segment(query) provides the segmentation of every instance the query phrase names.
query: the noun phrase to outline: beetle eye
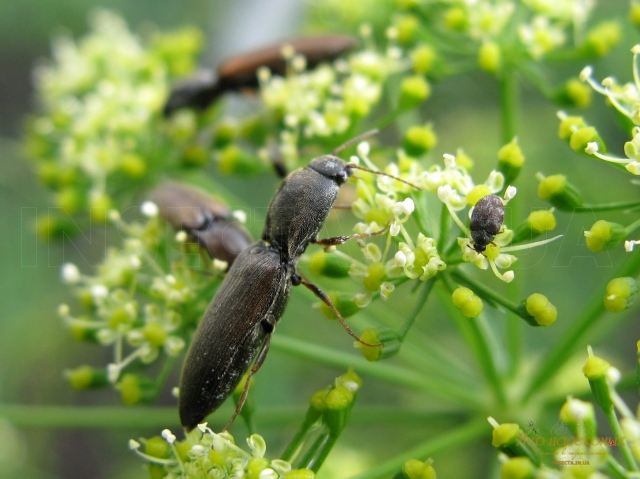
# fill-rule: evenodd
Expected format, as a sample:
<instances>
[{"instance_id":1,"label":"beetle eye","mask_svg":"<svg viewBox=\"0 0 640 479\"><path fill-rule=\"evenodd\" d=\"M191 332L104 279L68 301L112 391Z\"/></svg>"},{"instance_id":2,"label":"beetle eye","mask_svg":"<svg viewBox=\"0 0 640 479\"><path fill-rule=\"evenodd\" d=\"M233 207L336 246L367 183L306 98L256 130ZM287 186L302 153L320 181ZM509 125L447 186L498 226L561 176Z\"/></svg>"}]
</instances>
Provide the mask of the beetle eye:
<instances>
[{"instance_id":1,"label":"beetle eye","mask_svg":"<svg viewBox=\"0 0 640 479\"><path fill-rule=\"evenodd\" d=\"M335 176L335 179L338 184L342 184L346 182L348 179L350 175L348 170L342 170L338 171Z\"/></svg>"}]
</instances>

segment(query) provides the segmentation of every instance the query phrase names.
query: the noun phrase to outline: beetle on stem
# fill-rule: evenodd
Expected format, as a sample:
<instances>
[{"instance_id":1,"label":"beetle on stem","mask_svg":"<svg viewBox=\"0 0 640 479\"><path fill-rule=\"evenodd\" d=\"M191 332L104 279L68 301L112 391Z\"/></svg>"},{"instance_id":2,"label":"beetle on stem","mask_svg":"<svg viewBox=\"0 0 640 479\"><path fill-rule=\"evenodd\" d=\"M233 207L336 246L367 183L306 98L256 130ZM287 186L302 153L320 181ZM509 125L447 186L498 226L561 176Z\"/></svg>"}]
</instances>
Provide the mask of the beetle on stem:
<instances>
[{"instance_id":1,"label":"beetle on stem","mask_svg":"<svg viewBox=\"0 0 640 479\"><path fill-rule=\"evenodd\" d=\"M261 240L251 245L239 255L205 313L187 353L180 382L179 410L182 425L190 431L210 413L219 407L238 384L249 365L253 362L245 387L234 414L225 428L229 427L241 409L246 398L251 376L257 372L264 361L270 345L270 336L285 310L292 286L303 285L308 288L330 307L350 335L362 342L346 323L327 295L296 273L297 262L310 243L327 246L341 244L350 239L367 237L384 233L387 227L377 232L318 239L318 234L335 202L340 186L348 180L354 168L371 171L353 164L348 164L334 155L350 144L376 132L375 130L351 141L327 155L316 158L305 167L288 174L270 203ZM380 172L374 173L390 176Z\"/></svg>"}]
</instances>

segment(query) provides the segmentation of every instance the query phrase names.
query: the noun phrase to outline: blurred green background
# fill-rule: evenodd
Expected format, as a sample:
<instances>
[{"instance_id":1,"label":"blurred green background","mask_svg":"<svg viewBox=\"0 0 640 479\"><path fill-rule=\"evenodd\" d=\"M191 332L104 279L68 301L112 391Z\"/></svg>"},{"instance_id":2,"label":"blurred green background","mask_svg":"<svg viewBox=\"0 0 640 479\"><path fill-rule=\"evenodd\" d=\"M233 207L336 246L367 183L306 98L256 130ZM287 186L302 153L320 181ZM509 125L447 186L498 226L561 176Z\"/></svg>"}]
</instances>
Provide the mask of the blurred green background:
<instances>
[{"instance_id":1,"label":"blurred green background","mask_svg":"<svg viewBox=\"0 0 640 479\"><path fill-rule=\"evenodd\" d=\"M229 54L274 39L285 37L299 30L308 3L294 0L225 2L221 0L144 0L138 1L22 0L0 3L0 229L3 233L0 253L0 417L13 418L4 405L121 405L114 390L79 394L69 388L62 375L63 369L82 364L106 364L109 351L73 341L55 313L59 303L75 304L70 290L59 281L60 264L74 261L85 273L102 258L105 245L113 241L106 230L95 229L89 241L41 243L35 239L34 224L45 215L49 200L22 155L20 139L25 114L35 108L30 77L33 64L49 54L49 41L54 33L63 29L77 37L87 30L87 13L97 6L118 11L134 29L150 21L163 29L188 24L201 27L209 39L202 63L209 65ZM25 416L15 420L23 425L15 429L0 419L0 478L130 478L147 477L141 462L127 450L127 439L156 434L165 426L178 432L177 415L161 427L102 429L28 426ZM600 217L559 214L558 232L566 235L561 241L531 252L514 265L523 292L544 292L559 309L559 321L550 329L526 329L530 367L570 322L577 308L601 290L603 278L611 274L624 252L619 250L593 255L584 247L582 231ZM638 185L630 185L629 175L572 153L557 137L556 109L529 87L523 87L518 139L528 159L517 185L523 208L540 208L546 205L536 197L535 172L564 173L582 189L589 203L637 198ZM448 429L457 419L425 419L397 425L357 416L358 408L392 405L401 410L428 410L443 404L425 395L379 383L366 377L353 420L326 465L323 477L347 477ZM478 163L473 176L481 182L495 164L495 155L501 143L496 84L488 75L475 74L446 80L434 86L433 96L421 111L424 119L433 121L441 142L431 156L434 162L461 146ZM324 387L343 371L315 364L305 364L275 349L258 376L255 390L261 409L299 411L297 417L282 422L256 417L273 458L279 454L297 426L311 393ZM277 332L351 352L351 340L336 323L329 322L295 294ZM624 317L611 315L593 337L599 353L624 372L633 371L640 330L636 308ZM417 348L425 349L426 341L439 343L458 354L463 362L472 360L463 342L432 296L407 340ZM472 447L435 456L439 477L488 477L496 456L486 439ZM631 46L640 41L640 34L627 25L623 42L609 58L594 64L596 78L614 74L620 81L631 81ZM599 97L585 116L597 127L614 152L620 154L627 135L616 127L613 115L603 104ZM229 187L251 191L244 200L258 208L266 206L278 182L271 177L251 179L249 184L230 180ZM413 306L410 288L400 288L389 305L376 306L378 314L403 314ZM601 1L600 14L624 19L628 2L624 0ZM557 82L579 72L583 64L564 65L550 74ZM176 404L169 392L179 376L176 368L159 403L167 407ZM537 411L536 424L551 427L555 422L554 417ZM246 431L240 420L232 429L239 441ZM623 213L606 217L624 224L631 222ZM395 141L398 131L383 132L384 139ZM480 276L499 287L494 277ZM400 357L391 361L410 362L410 358ZM337 289L325 279L319 284ZM228 417L229 406L219 416ZM521 425L532 418L522 417Z\"/></svg>"}]
</instances>

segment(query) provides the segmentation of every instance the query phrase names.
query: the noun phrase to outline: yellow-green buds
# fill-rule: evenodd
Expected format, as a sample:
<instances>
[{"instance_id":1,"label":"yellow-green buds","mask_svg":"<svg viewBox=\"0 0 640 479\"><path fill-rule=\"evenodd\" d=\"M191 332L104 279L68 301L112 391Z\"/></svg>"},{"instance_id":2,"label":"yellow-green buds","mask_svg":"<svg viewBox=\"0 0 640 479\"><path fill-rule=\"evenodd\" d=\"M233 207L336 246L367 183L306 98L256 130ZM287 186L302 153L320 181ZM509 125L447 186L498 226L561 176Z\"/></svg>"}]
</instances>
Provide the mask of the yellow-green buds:
<instances>
[{"instance_id":1,"label":"yellow-green buds","mask_svg":"<svg viewBox=\"0 0 640 479\"><path fill-rule=\"evenodd\" d=\"M72 388L78 390L82 390L107 386L109 383L106 372L104 368L97 369L90 366L81 366L71 370L65 371L65 375Z\"/></svg>"},{"instance_id":2,"label":"yellow-green buds","mask_svg":"<svg viewBox=\"0 0 640 479\"><path fill-rule=\"evenodd\" d=\"M209 150L202 145L198 144L192 144L185 148L181 159L183 164L186 166L195 167L200 167L205 165L209 159Z\"/></svg>"},{"instance_id":3,"label":"yellow-green buds","mask_svg":"<svg viewBox=\"0 0 640 479\"><path fill-rule=\"evenodd\" d=\"M465 316L469 318L475 318L483 311L483 302L479 297L475 295L473 291L465 287L459 287L452 293L452 299L453 303L463 314Z\"/></svg>"},{"instance_id":4,"label":"yellow-green buds","mask_svg":"<svg viewBox=\"0 0 640 479\"><path fill-rule=\"evenodd\" d=\"M587 125L582 116L568 116L563 112L561 112L558 114L561 120L560 123L558 133L559 138L563 140L568 141L571 137L574 131L586 126Z\"/></svg>"},{"instance_id":5,"label":"yellow-green buds","mask_svg":"<svg viewBox=\"0 0 640 479\"><path fill-rule=\"evenodd\" d=\"M170 446L167 441L163 438L159 436L155 436L143 440L145 452L147 455L157 458L166 458L170 456L171 450Z\"/></svg>"},{"instance_id":6,"label":"yellow-green buds","mask_svg":"<svg viewBox=\"0 0 640 479\"><path fill-rule=\"evenodd\" d=\"M483 198L494 193L490 188L490 187L484 184L480 184L475 186L469 193L468 192L466 198L468 206L475 206L478 201Z\"/></svg>"},{"instance_id":7,"label":"yellow-green buds","mask_svg":"<svg viewBox=\"0 0 640 479\"><path fill-rule=\"evenodd\" d=\"M324 252L322 249L313 254L310 260L309 268L314 275L320 275L333 278L343 278L348 276L352 263L347 259L337 254Z\"/></svg>"},{"instance_id":8,"label":"yellow-green buds","mask_svg":"<svg viewBox=\"0 0 640 479\"><path fill-rule=\"evenodd\" d=\"M154 381L148 377L127 372L115 386L120 392L121 397L124 403L128 405L132 405L149 402L153 401L157 395L157 389Z\"/></svg>"},{"instance_id":9,"label":"yellow-green buds","mask_svg":"<svg viewBox=\"0 0 640 479\"><path fill-rule=\"evenodd\" d=\"M147 166L143 158L139 155L128 153L129 154L124 154L120 161L120 170L126 175L131 178L142 178L147 172Z\"/></svg>"},{"instance_id":10,"label":"yellow-green buds","mask_svg":"<svg viewBox=\"0 0 640 479\"><path fill-rule=\"evenodd\" d=\"M576 437L581 438L587 438L589 441L595 437L597 429L594 408L591 403L569 397L560 410L559 416L563 423L567 425Z\"/></svg>"},{"instance_id":11,"label":"yellow-green buds","mask_svg":"<svg viewBox=\"0 0 640 479\"><path fill-rule=\"evenodd\" d=\"M556 224L556 219L553 213L554 208L547 210L538 210L531 213L524 222L519 225L515 230L514 237L511 244L513 244L532 239L547 231L555 230Z\"/></svg>"},{"instance_id":12,"label":"yellow-green buds","mask_svg":"<svg viewBox=\"0 0 640 479\"><path fill-rule=\"evenodd\" d=\"M437 143L437 137L430 124L424 126L414 126L408 129L404 137L402 145L406 153L411 156L418 157L430 151Z\"/></svg>"},{"instance_id":13,"label":"yellow-green buds","mask_svg":"<svg viewBox=\"0 0 640 479\"><path fill-rule=\"evenodd\" d=\"M397 38L399 45L410 45L414 43L416 38L416 34L420 25L419 19L415 15L409 14L404 15L399 15L393 20L398 33Z\"/></svg>"},{"instance_id":14,"label":"yellow-green buds","mask_svg":"<svg viewBox=\"0 0 640 479\"><path fill-rule=\"evenodd\" d=\"M436 50L429 45L424 44L418 46L409 54L412 61L413 70L415 73L424 75L432 72L437 56Z\"/></svg>"},{"instance_id":15,"label":"yellow-green buds","mask_svg":"<svg viewBox=\"0 0 640 479\"><path fill-rule=\"evenodd\" d=\"M260 169L260 165L258 159L234 144L231 144L220 151L218 158L218 168L220 172L227 175L231 174L246 175L254 173Z\"/></svg>"},{"instance_id":16,"label":"yellow-green buds","mask_svg":"<svg viewBox=\"0 0 640 479\"><path fill-rule=\"evenodd\" d=\"M636 0L632 0L628 14L628 19L630 23L636 26L640 26L640 3Z\"/></svg>"},{"instance_id":17,"label":"yellow-green buds","mask_svg":"<svg viewBox=\"0 0 640 479\"><path fill-rule=\"evenodd\" d=\"M606 153L606 145L603 140L599 135L595 127L589 126L584 126L577 129L573 130L569 139L569 146L575 151L579 153L587 154L585 151L589 143L594 142L598 144L598 151L601 153Z\"/></svg>"},{"instance_id":18,"label":"yellow-green buds","mask_svg":"<svg viewBox=\"0 0 640 479\"><path fill-rule=\"evenodd\" d=\"M499 161L498 166L498 171L502 172L504 176L505 185L512 184L519 174L525 161L525 158L517 142L517 139L514 138L511 142L501 147L498 153L498 157Z\"/></svg>"},{"instance_id":19,"label":"yellow-green buds","mask_svg":"<svg viewBox=\"0 0 640 479\"><path fill-rule=\"evenodd\" d=\"M393 479L436 479L436 472L433 466L433 460L428 458L425 462L415 459L409 459L404 464L400 473L395 475Z\"/></svg>"},{"instance_id":20,"label":"yellow-green buds","mask_svg":"<svg viewBox=\"0 0 640 479\"><path fill-rule=\"evenodd\" d=\"M607 249L611 249L618 246L626 236L625 228L621 225L603 220L597 220L592 226L590 230L584 232L588 249L593 252L598 252Z\"/></svg>"},{"instance_id":21,"label":"yellow-green buds","mask_svg":"<svg viewBox=\"0 0 640 479\"><path fill-rule=\"evenodd\" d=\"M431 93L431 88L426 79L418 75L405 77L401 84L401 89L398 107L402 110L412 109L418 106L427 99L428 99Z\"/></svg>"},{"instance_id":22,"label":"yellow-green buds","mask_svg":"<svg viewBox=\"0 0 640 479\"><path fill-rule=\"evenodd\" d=\"M508 459L502 464L500 478L503 479L533 479L535 476L536 468L532 462L526 457L514 457Z\"/></svg>"},{"instance_id":23,"label":"yellow-green buds","mask_svg":"<svg viewBox=\"0 0 640 479\"><path fill-rule=\"evenodd\" d=\"M215 149L221 149L227 146L235 139L237 132L237 123L233 120L221 120L216 126L214 142L213 145Z\"/></svg>"},{"instance_id":24,"label":"yellow-green buds","mask_svg":"<svg viewBox=\"0 0 640 479\"><path fill-rule=\"evenodd\" d=\"M263 457L252 457L249 461L247 467L247 479L260 479L260 473L264 470L270 465L270 461Z\"/></svg>"},{"instance_id":25,"label":"yellow-green buds","mask_svg":"<svg viewBox=\"0 0 640 479\"><path fill-rule=\"evenodd\" d=\"M533 326L548 326L554 323L557 318L557 308L551 303L550 303L547 297L539 293L534 293L527 298L520 306L521 315L527 322Z\"/></svg>"},{"instance_id":26,"label":"yellow-green buds","mask_svg":"<svg viewBox=\"0 0 640 479\"><path fill-rule=\"evenodd\" d=\"M618 313L623 311L632 305L635 301L638 290L637 282L634 278L628 277L621 277L613 279L608 283L604 300L604 304L606 309L611 312Z\"/></svg>"},{"instance_id":27,"label":"yellow-green buds","mask_svg":"<svg viewBox=\"0 0 640 479\"><path fill-rule=\"evenodd\" d=\"M608 362L601 358L594 356L590 348L589 349L589 356L582 370L589 383L596 402L606 411L614 407L610 395L609 385L607 381L607 374L611 366Z\"/></svg>"},{"instance_id":28,"label":"yellow-green buds","mask_svg":"<svg viewBox=\"0 0 640 479\"><path fill-rule=\"evenodd\" d=\"M468 17L467 13L464 8L460 7L450 7L445 13L444 18L444 22L447 28L456 31L463 31L467 28L468 24Z\"/></svg>"},{"instance_id":29,"label":"yellow-green buds","mask_svg":"<svg viewBox=\"0 0 640 479\"><path fill-rule=\"evenodd\" d=\"M396 332L388 328L382 327L377 328L368 328L363 331L360 336L361 340L372 345L381 344L378 346L369 346L355 341L354 346L360 349L364 357L369 361L373 362L393 356L398 352L402 344L401 340Z\"/></svg>"},{"instance_id":30,"label":"yellow-green buds","mask_svg":"<svg viewBox=\"0 0 640 479\"><path fill-rule=\"evenodd\" d=\"M565 176L560 174L544 177L540 172L535 176L540 182L538 188L538 196L542 199L548 201L561 211L572 212L578 207L582 206L583 202L582 196L575 186L570 183Z\"/></svg>"},{"instance_id":31,"label":"yellow-green buds","mask_svg":"<svg viewBox=\"0 0 640 479\"><path fill-rule=\"evenodd\" d=\"M607 21L601 23L590 30L587 34L587 38L585 44L585 49L588 54L599 56L604 56L616 45L620 42L622 31L621 25L615 21Z\"/></svg>"},{"instance_id":32,"label":"yellow-green buds","mask_svg":"<svg viewBox=\"0 0 640 479\"><path fill-rule=\"evenodd\" d=\"M384 280L386 276L385 269L385 265L380 262L373 262L368 266L366 274L363 279L363 284L366 290L370 292L378 291Z\"/></svg>"},{"instance_id":33,"label":"yellow-green buds","mask_svg":"<svg viewBox=\"0 0 640 479\"><path fill-rule=\"evenodd\" d=\"M577 78L570 78L554 95L554 100L563 105L572 107L585 108L591 104L592 96L592 88Z\"/></svg>"},{"instance_id":34,"label":"yellow-green buds","mask_svg":"<svg viewBox=\"0 0 640 479\"><path fill-rule=\"evenodd\" d=\"M480 47L478 54L478 63L480 68L490 73L494 73L497 72L501 65L502 57L500 47L498 44L492 41L485 41Z\"/></svg>"},{"instance_id":35,"label":"yellow-green buds","mask_svg":"<svg viewBox=\"0 0 640 479\"><path fill-rule=\"evenodd\" d=\"M340 434L346 425L349 417L354 398L354 392L349 388L340 384L334 388L326 395L325 399L326 409L324 415L324 419L331 436L336 436Z\"/></svg>"},{"instance_id":36,"label":"yellow-green buds","mask_svg":"<svg viewBox=\"0 0 640 479\"><path fill-rule=\"evenodd\" d=\"M327 293L328 296L331 300L336 308L342 316L344 318L354 315L360 309L353 299L353 294L349 293L340 293L331 291ZM323 302L320 302L320 310L327 319L337 319L335 314L332 308Z\"/></svg>"},{"instance_id":37,"label":"yellow-green buds","mask_svg":"<svg viewBox=\"0 0 640 479\"><path fill-rule=\"evenodd\" d=\"M489 416L488 421L493 426L492 437L492 446L496 448L510 457L519 457L523 456L529 458L532 463L540 466L541 460L539 452L520 428L518 424L512 423L506 423L500 424L493 418Z\"/></svg>"}]
</instances>

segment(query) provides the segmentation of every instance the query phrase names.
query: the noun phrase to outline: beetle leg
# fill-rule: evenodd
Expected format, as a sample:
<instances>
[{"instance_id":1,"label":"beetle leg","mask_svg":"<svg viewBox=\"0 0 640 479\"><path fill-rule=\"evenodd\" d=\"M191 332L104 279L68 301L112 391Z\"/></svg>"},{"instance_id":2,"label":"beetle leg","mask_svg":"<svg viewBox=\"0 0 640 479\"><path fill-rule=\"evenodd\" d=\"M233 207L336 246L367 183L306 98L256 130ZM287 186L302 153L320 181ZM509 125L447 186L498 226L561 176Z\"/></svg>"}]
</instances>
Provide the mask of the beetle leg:
<instances>
[{"instance_id":1,"label":"beetle leg","mask_svg":"<svg viewBox=\"0 0 640 479\"><path fill-rule=\"evenodd\" d=\"M388 229L390 223L386 223L388 224L382 229L378 231L370 233L358 233L350 235L333 237L317 240L312 241L312 243L320 245L329 246L342 244L351 239L358 239L365 238L378 235L385 233Z\"/></svg>"},{"instance_id":2,"label":"beetle leg","mask_svg":"<svg viewBox=\"0 0 640 479\"><path fill-rule=\"evenodd\" d=\"M348 204L334 204L332 207L332 209L339 209L346 210L350 210L352 209L352 205Z\"/></svg>"},{"instance_id":3,"label":"beetle leg","mask_svg":"<svg viewBox=\"0 0 640 479\"><path fill-rule=\"evenodd\" d=\"M271 335L268 334L263 344L249 373L248 373L243 391L240 397L233 415L223 429L222 432L227 431L240 412L247 398L251 380L253 375L257 373L264 362L270 345Z\"/></svg>"},{"instance_id":4,"label":"beetle leg","mask_svg":"<svg viewBox=\"0 0 640 479\"><path fill-rule=\"evenodd\" d=\"M349 335L350 335L357 341L366 346L374 347L383 345L383 343L370 344L364 341L351 329L337 309L334 304L328 296L317 286L301 278L300 279L300 283L309 289L320 299L328 306L331 308L338 319Z\"/></svg>"}]
</instances>

